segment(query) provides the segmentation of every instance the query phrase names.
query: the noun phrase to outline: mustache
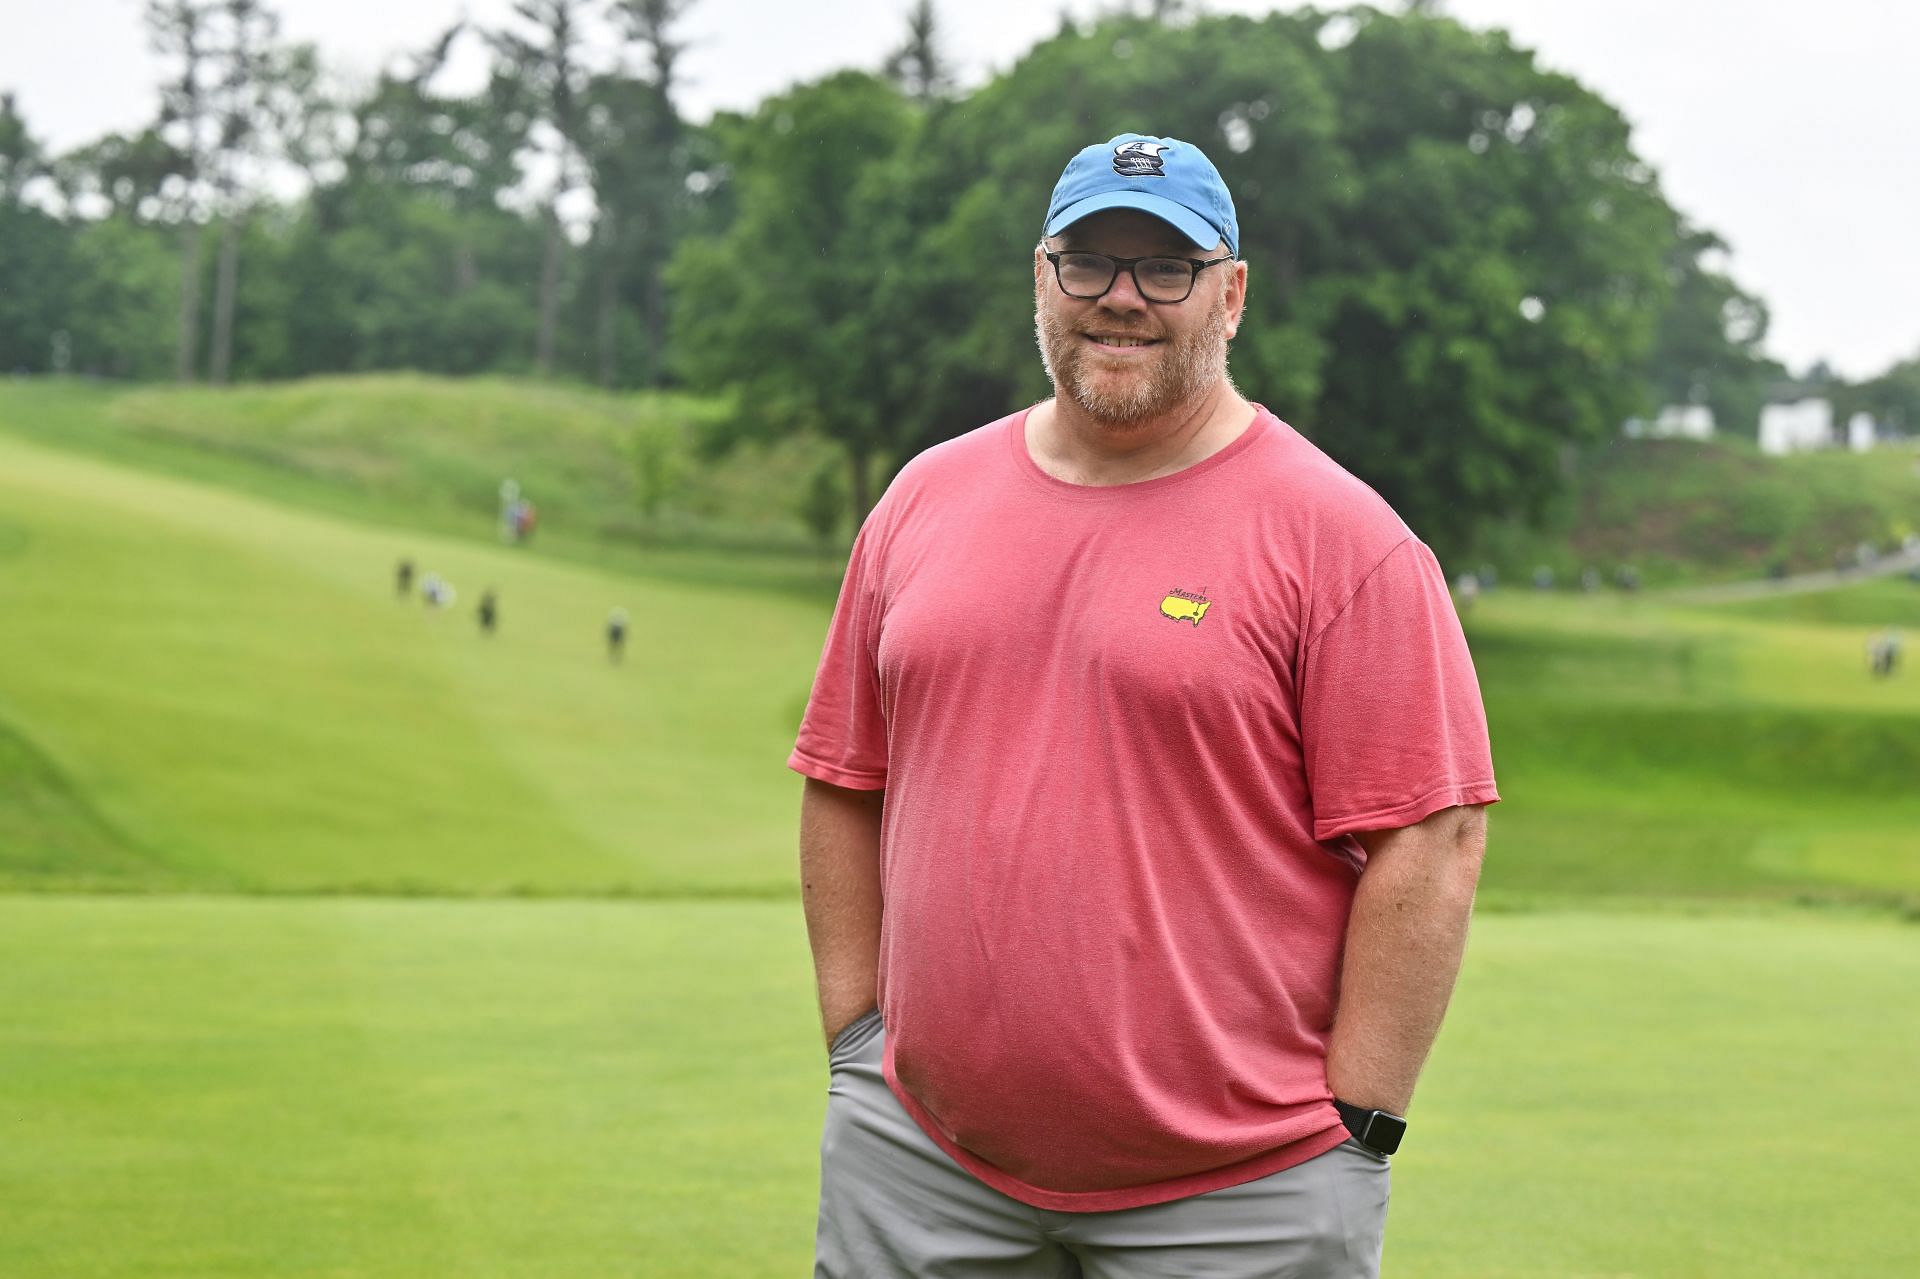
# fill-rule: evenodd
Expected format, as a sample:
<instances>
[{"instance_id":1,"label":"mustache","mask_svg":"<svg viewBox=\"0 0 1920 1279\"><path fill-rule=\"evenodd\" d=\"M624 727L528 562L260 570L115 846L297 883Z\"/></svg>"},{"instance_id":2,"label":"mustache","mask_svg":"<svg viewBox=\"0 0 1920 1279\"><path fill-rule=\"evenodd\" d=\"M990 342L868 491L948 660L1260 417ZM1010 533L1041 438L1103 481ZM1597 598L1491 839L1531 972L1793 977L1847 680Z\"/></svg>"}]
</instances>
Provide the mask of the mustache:
<instances>
[{"instance_id":1,"label":"mustache","mask_svg":"<svg viewBox=\"0 0 1920 1279\"><path fill-rule=\"evenodd\" d=\"M1134 338L1157 340L1164 338L1164 334L1153 329L1137 328L1121 324L1104 324L1096 323L1083 323L1075 327L1074 331L1087 336Z\"/></svg>"}]
</instances>

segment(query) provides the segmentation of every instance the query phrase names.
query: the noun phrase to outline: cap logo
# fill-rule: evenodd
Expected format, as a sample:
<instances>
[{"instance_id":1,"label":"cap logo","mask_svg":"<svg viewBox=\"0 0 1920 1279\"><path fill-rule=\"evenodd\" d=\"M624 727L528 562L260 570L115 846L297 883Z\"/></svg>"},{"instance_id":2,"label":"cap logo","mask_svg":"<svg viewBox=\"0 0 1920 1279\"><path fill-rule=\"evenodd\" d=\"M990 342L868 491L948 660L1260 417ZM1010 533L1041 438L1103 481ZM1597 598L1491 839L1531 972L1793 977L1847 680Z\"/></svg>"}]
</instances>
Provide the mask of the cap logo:
<instances>
[{"instance_id":1,"label":"cap logo","mask_svg":"<svg viewBox=\"0 0 1920 1279\"><path fill-rule=\"evenodd\" d=\"M1142 141L1132 141L1116 145L1113 164L1114 171L1122 177L1165 177L1163 153L1169 148L1167 144Z\"/></svg>"}]
</instances>

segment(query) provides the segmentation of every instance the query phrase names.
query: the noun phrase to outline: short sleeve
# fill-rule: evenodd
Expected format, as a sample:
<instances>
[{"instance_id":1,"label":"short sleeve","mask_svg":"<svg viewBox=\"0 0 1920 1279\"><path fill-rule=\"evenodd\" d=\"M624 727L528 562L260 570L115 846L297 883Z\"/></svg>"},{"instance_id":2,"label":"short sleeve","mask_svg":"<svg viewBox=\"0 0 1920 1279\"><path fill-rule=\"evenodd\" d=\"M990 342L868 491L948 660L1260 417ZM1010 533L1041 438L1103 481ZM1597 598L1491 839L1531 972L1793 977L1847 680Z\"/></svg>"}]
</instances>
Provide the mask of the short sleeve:
<instances>
[{"instance_id":1,"label":"short sleeve","mask_svg":"<svg viewBox=\"0 0 1920 1279\"><path fill-rule=\"evenodd\" d=\"M1485 712L1469 651L1438 563L1424 544L1408 536L1368 574L1334 618L1309 640L1301 670L1300 714L1303 756L1312 803L1314 838L1325 841L1358 831L1409 827L1443 808L1497 802Z\"/></svg>"},{"instance_id":2,"label":"short sleeve","mask_svg":"<svg viewBox=\"0 0 1920 1279\"><path fill-rule=\"evenodd\" d=\"M788 766L808 777L853 790L884 790L888 768L887 735L875 660L880 609L871 521L855 542L802 723Z\"/></svg>"}]
</instances>

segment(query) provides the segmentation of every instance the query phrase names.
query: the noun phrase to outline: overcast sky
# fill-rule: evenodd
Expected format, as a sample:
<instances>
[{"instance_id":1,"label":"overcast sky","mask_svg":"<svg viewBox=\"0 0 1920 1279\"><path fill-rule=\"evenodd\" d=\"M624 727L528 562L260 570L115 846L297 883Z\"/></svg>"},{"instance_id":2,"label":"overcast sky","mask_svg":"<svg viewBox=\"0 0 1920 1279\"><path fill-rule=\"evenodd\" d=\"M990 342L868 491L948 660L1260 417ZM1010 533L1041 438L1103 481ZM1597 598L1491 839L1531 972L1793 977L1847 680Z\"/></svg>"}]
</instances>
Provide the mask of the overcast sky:
<instances>
[{"instance_id":1,"label":"overcast sky","mask_svg":"<svg viewBox=\"0 0 1920 1279\"><path fill-rule=\"evenodd\" d=\"M1444 9L1471 26L1504 26L1549 67L1572 73L1622 109L1634 124L1636 149L1657 167L1672 202L1731 242L1733 275L1767 300L1774 318L1769 350L1797 369L1822 357L1851 377L1868 376L1920 349L1920 97L1912 62L1920 43L1920 5L1869 0L1449 0ZM13 90L35 136L59 150L152 117L161 66L145 47L140 0L0 0L0 91ZM696 0L683 29L691 41L683 108L698 118L718 107L748 107L781 86L847 65L873 66L899 41L909 0ZM332 68L368 80L395 49L417 48L461 14L489 23L509 10L503 0L276 0L288 37L317 42ZM1056 28L1061 9L1084 15L1105 6L1085 0L938 0L952 51L975 83ZM1251 12L1290 6L1247 0L1212 0L1205 8Z\"/></svg>"}]
</instances>

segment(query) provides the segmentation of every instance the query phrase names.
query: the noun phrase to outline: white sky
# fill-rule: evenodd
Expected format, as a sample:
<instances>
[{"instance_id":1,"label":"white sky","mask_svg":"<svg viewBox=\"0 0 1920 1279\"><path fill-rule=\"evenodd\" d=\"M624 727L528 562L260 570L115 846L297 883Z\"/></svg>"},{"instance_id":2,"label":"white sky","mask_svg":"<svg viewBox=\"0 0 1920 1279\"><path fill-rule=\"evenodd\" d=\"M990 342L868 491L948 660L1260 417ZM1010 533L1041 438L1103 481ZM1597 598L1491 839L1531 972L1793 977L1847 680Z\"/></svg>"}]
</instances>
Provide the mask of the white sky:
<instances>
[{"instance_id":1,"label":"white sky","mask_svg":"<svg viewBox=\"0 0 1920 1279\"><path fill-rule=\"evenodd\" d=\"M1920 92L1911 66L1920 41L1920 5L1868 0L1449 0L1445 9L1471 26L1505 26L1547 66L1572 73L1621 108L1636 126L1636 149L1658 168L1671 201L1731 242L1735 278L1767 300L1774 316L1769 350L1797 369L1822 356L1847 376L1865 377L1920 351ZM0 0L0 91L13 90L34 134L57 150L142 124L154 114L160 65L146 48L139 0ZM716 107L748 107L781 86L844 66L874 66L900 40L910 0L696 0L683 29L691 41L683 108L700 118ZM462 13L486 23L508 12L505 0L277 0L289 38L314 41L335 70L368 79L392 50L418 48ZM974 83L1055 29L1062 9L1085 15L1103 6L1095 0L938 0L950 47ZM1211 10L1258 11L1280 6L1259 0L1209 0Z\"/></svg>"}]
</instances>

